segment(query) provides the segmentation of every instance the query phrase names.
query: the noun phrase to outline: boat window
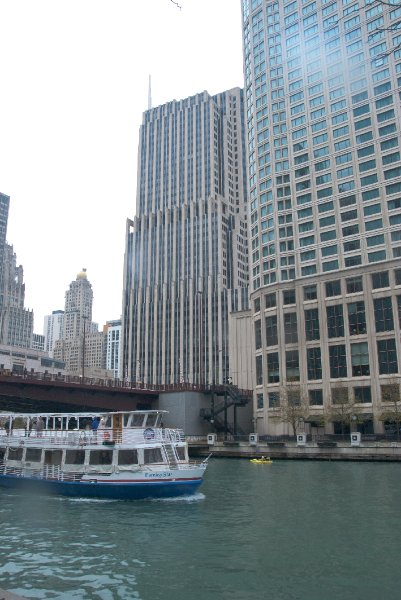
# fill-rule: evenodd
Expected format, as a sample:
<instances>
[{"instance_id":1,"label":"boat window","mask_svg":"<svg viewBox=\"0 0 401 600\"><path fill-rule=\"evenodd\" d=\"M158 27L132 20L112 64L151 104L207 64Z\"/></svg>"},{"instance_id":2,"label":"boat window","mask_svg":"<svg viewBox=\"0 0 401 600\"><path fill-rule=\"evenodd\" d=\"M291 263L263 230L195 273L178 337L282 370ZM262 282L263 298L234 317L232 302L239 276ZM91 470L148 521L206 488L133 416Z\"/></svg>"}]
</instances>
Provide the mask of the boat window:
<instances>
[{"instance_id":1,"label":"boat window","mask_svg":"<svg viewBox=\"0 0 401 600\"><path fill-rule=\"evenodd\" d=\"M47 465L54 465L58 466L61 465L62 457L62 450L45 450L45 455L44 464Z\"/></svg>"},{"instance_id":2,"label":"boat window","mask_svg":"<svg viewBox=\"0 0 401 600\"><path fill-rule=\"evenodd\" d=\"M40 462L41 460L42 450L38 448L27 448L26 452L25 461L30 462Z\"/></svg>"},{"instance_id":3,"label":"boat window","mask_svg":"<svg viewBox=\"0 0 401 600\"><path fill-rule=\"evenodd\" d=\"M121 465L125 465L138 464L138 457L137 450L120 450L118 454L118 464Z\"/></svg>"},{"instance_id":4,"label":"boat window","mask_svg":"<svg viewBox=\"0 0 401 600\"><path fill-rule=\"evenodd\" d=\"M129 412L128 414L124 414L123 417L123 423L124 427L127 427L128 426L129 418L130 417Z\"/></svg>"},{"instance_id":5,"label":"boat window","mask_svg":"<svg viewBox=\"0 0 401 600\"><path fill-rule=\"evenodd\" d=\"M111 416L104 416L105 422L105 426L106 428L110 428L112 425L112 423Z\"/></svg>"},{"instance_id":6,"label":"boat window","mask_svg":"<svg viewBox=\"0 0 401 600\"><path fill-rule=\"evenodd\" d=\"M178 457L179 460L184 460L186 459L185 452L185 448L183 447L178 447L176 448Z\"/></svg>"},{"instance_id":7,"label":"boat window","mask_svg":"<svg viewBox=\"0 0 401 600\"><path fill-rule=\"evenodd\" d=\"M0 460L4 460L6 449L5 447L0 447Z\"/></svg>"},{"instance_id":8,"label":"boat window","mask_svg":"<svg viewBox=\"0 0 401 600\"><path fill-rule=\"evenodd\" d=\"M160 448L145 448L144 451L144 463L146 464L163 462L162 456Z\"/></svg>"},{"instance_id":9,"label":"boat window","mask_svg":"<svg viewBox=\"0 0 401 600\"><path fill-rule=\"evenodd\" d=\"M113 452L106 450L95 450L90 452L90 456L89 463L91 465L111 465L112 463Z\"/></svg>"},{"instance_id":10,"label":"boat window","mask_svg":"<svg viewBox=\"0 0 401 600\"><path fill-rule=\"evenodd\" d=\"M85 460L85 451L83 450L68 450L66 451L65 460L65 464L76 465L80 465L84 464Z\"/></svg>"},{"instance_id":11,"label":"boat window","mask_svg":"<svg viewBox=\"0 0 401 600\"><path fill-rule=\"evenodd\" d=\"M131 426L134 427L142 427L144 419L144 415L142 414L134 414L132 419Z\"/></svg>"},{"instance_id":12,"label":"boat window","mask_svg":"<svg viewBox=\"0 0 401 600\"><path fill-rule=\"evenodd\" d=\"M157 417L157 414L151 413L147 416L146 426L149 427L155 426Z\"/></svg>"},{"instance_id":13,"label":"boat window","mask_svg":"<svg viewBox=\"0 0 401 600\"><path fill-rule=\"evenodd\" d=\"M8 460L19 461L23 460L22 459L23 453L23 448L17 447L10 447L9 449L8 456Z\"/></svg>"}]
</instances>

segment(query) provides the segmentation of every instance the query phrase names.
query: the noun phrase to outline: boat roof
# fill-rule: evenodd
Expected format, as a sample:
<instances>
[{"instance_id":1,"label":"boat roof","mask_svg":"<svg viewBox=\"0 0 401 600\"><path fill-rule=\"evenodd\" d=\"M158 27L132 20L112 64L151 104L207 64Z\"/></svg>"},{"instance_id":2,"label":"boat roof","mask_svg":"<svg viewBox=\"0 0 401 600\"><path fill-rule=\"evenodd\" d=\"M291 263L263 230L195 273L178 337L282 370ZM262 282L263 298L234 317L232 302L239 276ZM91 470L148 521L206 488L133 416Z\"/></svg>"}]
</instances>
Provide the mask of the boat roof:
<instances>
[{"instance_id":1,"label":"boat roof","mask_svg":"<svg viewBox=\"0 0 401 600\"><path fill-rule=\"evenodd\" d=\"M166 414L169 412L165 410L126 410L122 411L103 411L67 412L53 412L49 413L43 412L34 413L6 412L0 411L0 417L25 417L34 418L40 417L44 418L53 417L59 418L72 417L78 418L93 417L99 416L98 417L114 415L141 414L143 415L148 414Z\"/></svg>"}]
</instances>

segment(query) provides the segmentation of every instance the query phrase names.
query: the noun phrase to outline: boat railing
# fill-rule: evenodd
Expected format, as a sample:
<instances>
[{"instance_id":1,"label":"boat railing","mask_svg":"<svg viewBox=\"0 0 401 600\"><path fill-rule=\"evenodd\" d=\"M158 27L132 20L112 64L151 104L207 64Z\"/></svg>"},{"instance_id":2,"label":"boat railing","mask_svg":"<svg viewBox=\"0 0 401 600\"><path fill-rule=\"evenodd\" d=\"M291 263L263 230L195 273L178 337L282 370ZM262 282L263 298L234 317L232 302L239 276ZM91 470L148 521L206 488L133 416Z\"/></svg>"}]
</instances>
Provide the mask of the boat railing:
<instances>
[{"instance_id":1,"label":"boat railing","mask_svg":"<svg viewBox=\"0 0 401 600\"><path fill-rule=\"evenodd\" d=\"M93 444L100 444L107 445L118 444L139 445L156 442L177 444L185 442L185 436L182 429L160 428L152 428L128 428L121 431L117 431L112 428L104 428L93 431L89 429L75 430L68 430L46 429L42 431L29 431L25 429L14 429L10 432L0 431L0 443L3 442L9 445L15 444L21 446L37 446L39 442L41 446L68 445L78 445L83 446Z\"/></svg>"}]
</instances>

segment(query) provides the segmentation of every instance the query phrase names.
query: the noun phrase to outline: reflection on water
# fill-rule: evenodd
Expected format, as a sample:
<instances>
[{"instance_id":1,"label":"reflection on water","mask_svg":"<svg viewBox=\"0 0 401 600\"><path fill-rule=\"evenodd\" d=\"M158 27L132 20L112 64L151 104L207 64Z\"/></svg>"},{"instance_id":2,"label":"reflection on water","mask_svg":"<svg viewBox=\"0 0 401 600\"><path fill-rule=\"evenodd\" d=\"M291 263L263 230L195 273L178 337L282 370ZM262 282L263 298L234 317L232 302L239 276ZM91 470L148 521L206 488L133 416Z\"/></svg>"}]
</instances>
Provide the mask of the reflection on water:
<instances>
[{"instance_id":1,"label":"reflection on water","mask_svg":"<svg viewBox=\"0 0 401 600\"><path fill-rule=\"evenodd\" d=\"M0 586L28 598L126 600L261 600L362 600L395 598L401 581L399 562L401 554L399 503L401 492L400 464L277 461L272 465L255 465L246 460L214 459L210 463L201 492L192 497L132 502L25 496L0 490Z\"/></svg>"}]
</instances>

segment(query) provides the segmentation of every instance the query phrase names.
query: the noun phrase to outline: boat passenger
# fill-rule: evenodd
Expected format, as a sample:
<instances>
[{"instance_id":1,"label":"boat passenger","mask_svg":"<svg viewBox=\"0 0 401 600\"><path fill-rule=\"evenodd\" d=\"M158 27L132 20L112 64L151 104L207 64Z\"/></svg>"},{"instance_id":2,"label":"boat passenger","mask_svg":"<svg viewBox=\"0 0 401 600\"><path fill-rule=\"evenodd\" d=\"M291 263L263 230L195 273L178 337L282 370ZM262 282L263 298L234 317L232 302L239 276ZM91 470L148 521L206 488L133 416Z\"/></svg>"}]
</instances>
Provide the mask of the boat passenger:
<instances>
[{"instance_id":1,"label":"boat passenger","mask_svg":"<svg viewBox=\"0 0 401 600\"><path fill-rule=\"evenodd\" d=\"M42 437L44 428L44 422L41 416L39 416L36 421L35 428L36 433L37 437Z\"/></svg>"}]
</instances>

